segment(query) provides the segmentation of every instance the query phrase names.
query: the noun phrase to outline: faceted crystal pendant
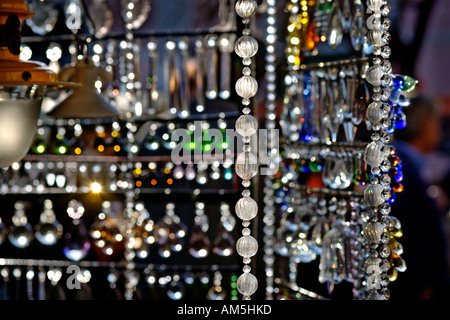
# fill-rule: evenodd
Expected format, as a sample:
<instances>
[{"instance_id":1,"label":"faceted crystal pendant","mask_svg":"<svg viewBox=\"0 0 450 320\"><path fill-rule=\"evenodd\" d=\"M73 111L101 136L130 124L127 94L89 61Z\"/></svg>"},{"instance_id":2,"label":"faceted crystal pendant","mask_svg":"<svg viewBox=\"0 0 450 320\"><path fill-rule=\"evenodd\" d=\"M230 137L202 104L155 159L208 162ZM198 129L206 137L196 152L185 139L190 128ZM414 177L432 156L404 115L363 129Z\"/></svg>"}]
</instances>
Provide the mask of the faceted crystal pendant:
<instances>
[{"instance_id":1,"label":"faceted crystal pendant","mask_svg":"<svg viewBox=\"0 0 450 320\"><path fill-rule=\"evenodd\" d=\"M247 59L252 57L257 53L258 49L258 43L256 39L250 36L248 36L244 35L237 40L235 44L235 51L238 56L242 58Z\"/></svg>"},{"instance_id":2,"label":"faceted crystal pendant","mask_svg":"<svg viewBox=\"0 0 450 320\"><path fill-rule=\"evenodd\" d=\"M44 210L41 215L39 224L36 225L35 229L35 233L37 240L41 243L45 245L51 245L55 244L62 234L63 230L62 226L56 219L55 214L53 210L53 205L51 200L47 199L44 202Z\"/></svg>"},{"instance_id":3,"label":"faceted crystal pendant","mask_svg":"<svg viewBox=\"0 0 450 320\"><path fill-rule=\"evenodd\" d=\"M253 77L246 75L237 80L235 87L235 89L238 95L244 99L249 99L255 95L258 89L258 83Z\"/></svg>"},{"instance_id":4,"label":"faceted crystal pendant","mask_svg":"<svg viewBox=\"0 0 450 320\"><path fill-rule=\"evenodd\" d=\"M369 83L375 87L378 87L382 85L381 80L384 74L384 73L381 66L379 65L373 65L367 70L366 74L366 78Z\"/></svg>"},{"instance_id":5,"label":"faceted crystal pendant","mask_svg":"<svg viewBox=\"0 0 450 320\"><path fill-rule=\"evenodd\" d=\"M195 223L192 231L191 236L189 243L189 253L195 258L204 258L208 256L210 252L210 245L211 247L210 241L206 233L202 229L201 224Z\"/></svg>"},{"instance_id":6,"label":"faceted crystal pendant","mask_svg":"<svg viewBox=\"0 0 450 320\"><path fill-rule=\"evenodd\" d=\"M87 255L89 251L91 246L90 241L86 227L81 220L74 219L71 228L65 235L65 244L63 250L64 255L69 259L73 261L79 261L83 259Z\"/></svg>"},{"instance_id":7,"label":"faceted crystal pendant","mask_svg":"<svg viewBox=\"0 0 450 320\"><path fill-rule=\"evenodd\" d=\"M254 0L238 0L235 5L235 9L238 15L243 18L247 18L251 17L254 13L256 9L258 3Z\"/></svg>"},{"instance_id":8,"label":"faceted crystal pendant","mask_svg":"<svg viewBox=\"0 0 450 320\"><path fill-rule=\"evenodd\" d=\"M384 145L382 142L378 141L373 141L367 145L364 156L365 162L373 168L380 166L380 165L384 159L384 153L383 155L382 149Z\"/></svg>"},{"instance_id":9,"label":"faceted crystal pendant","mask_svg":"<svg viewBox=\"0 0 450 320\"><path fill-rule=\"evenodd\" d=\"M382 197L382 193L384 189L381 185L377 184L369 184L371 185L367 185L364 191L364 200L370 205L374 207L377 206L381 205L384 201Z\"/></svg>"},{"instance_id":10,"label":"faceted crystal pendant","mask_svg":"<svg viewBox=\"0 0 450 320\"><path fill-rule=\"evenodd\" d=\"M245 272L247 273L244 273L238 278L237 283L237 288L240 293L246 296L250 296L256 292L258 286L258 282L256 277L250 273Z\"/></svg>"},{"instance_id":11,"label":"faceted crystal pendant","mask_svg":"<svg viewBox=\"0 0 450 320\"><path fill-rule=\"evenodd\" d=\"M12 218L13 225L10 228L8 235L9 240L15 247L20 248L25 248L29 246L33 238L33 229L31 225L28 221L27 217L25 214L25 203L21 201L17 201L14 206L15 210L14 215Z\"/></svg>"},{"instance_id":12,"label":"faceted crystal pendant","mask_svg":"<svg viewBox=\"0 0 450 320\"><path fill-rule=\"evenodd\" d=\"M351 20L350 35L351 42L353 47L356 51L360 51L362 49L364 42L365 30L365 25L364 8L361 2L360 4L356 5L355 3L354 13Z\"/></svg>"},{"instance_id":13,"label":"faceted crystal pendant","mask_svg":"<svg viewBox=\"0 0 450 320\"><path fill-rule=\"evenodd\" d=\"M258 211L258 207L257 202L253 199L249 197L243 197L237 201L235 208L236 215L242 220L251 220L256 217Z\"/></svg>"},{"instance_id":14,"label":"faceted crystal pendant","mask_svg":"<svg viewBox=\"0 0 450 320\"><path fill-rule=\"evenodd\" d=\"M340 9L338 5L334 5L334 7L330 17L330 20L328 26L327 38L328 40L328 45L334 50L342 43L343 37L343 32L344 32L341 19L340 18L341 12L340 14Z\"/></svg>"},{"instance_id":15,"label":"faceted crystal pendant","mask_svg":"<svg viewBox=\"0 0 450 320\"><path fill-rule=\"evenodd\" d=\"M418 82L417 80L409 76L405 75L404 77L403 75L404 80L401 86L400 85L400 90L404 92L410 92L414 90Z\"/></svg>"},{"instance_id":16,"label":"faceted crystal pendant","mask_svg":"<svg viewBox=\"0 0 450 320\"><path fill-rule=\"evenodd\" d=\"M238 176L244 180L249 180L255 176L258 172L258 163L257 159L255 155L249 152L243 152L237 157L235 166L235 170Z\"/></svg>"},{"instance_id":17,"label":"faceted crystal pendant","mask_svg":"<svg viewBox=\"0 0 450 320\"><path fill-rule=\"evenodd\" d=\"M238 240L236 244L236 249L238 254L244 258L248 258L252 257L257 253L258 249L258 244L257 240L253 237L249 235L245 235L238 239Z\"/></svg>"},{"instance_id":18,"label":"faceted crystal pendant","mask_svg":"<svg viewBox=\"0 0 450 320\"><path fill-rule=\"evenodd\" d=\"M230 256L234 251L235 246L235 242L234 238L231 233L226 231L223 227L222 225L219 225L217 233L213 243L213 253L214 253L220 256Z\"/></svg>"},{"instance_id":19,"label":"faceted crystal pendant","mask_svg":"<svg viewBox=\"0 0 450 320\"><path fill-rule=\"evenodd\" d=\"M258 128L258 123L256 119L256 118L251 115L241 115L236 121L235 125L236 129L236 130L241 136L245 137L249 137L255 134Z\"/></svg>"}]
</instances>

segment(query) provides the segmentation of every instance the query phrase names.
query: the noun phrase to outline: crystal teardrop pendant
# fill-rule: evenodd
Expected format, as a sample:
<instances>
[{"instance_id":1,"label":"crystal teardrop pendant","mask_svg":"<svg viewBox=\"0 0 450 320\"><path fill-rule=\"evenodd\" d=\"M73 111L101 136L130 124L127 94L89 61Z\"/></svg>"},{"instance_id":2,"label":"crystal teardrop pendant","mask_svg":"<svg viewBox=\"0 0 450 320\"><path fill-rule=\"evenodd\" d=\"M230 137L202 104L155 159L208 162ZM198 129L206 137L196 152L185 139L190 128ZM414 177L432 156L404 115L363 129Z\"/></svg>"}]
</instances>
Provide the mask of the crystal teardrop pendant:
<instances>
[{"instance_id":1,"label":"crystal teardrop pendant","mask_svg":"<svg viewBox=\"0 0 450 320\"><path fill-rule=\"evenodd\" d=\"M340 16L340 9L336 1L335 3L332 12L330 16L330 20L328 25L327 38L328 45L334 50L342 43L343 37L343 32L344 32L341 19Z\"/></svg>"},{"instance_id":2,"label":"crystal teardrop pendant","mask_svg":"<svg viewBox=\"0 0 450 320\"><path fill-rule=\"evenodd\" d=\"M47 199L44 202L44 209L40 217L40 221L38 225L36 225L35 230L36 239L42 244L47 245L51 245L55 244L62 234L63 230L62 226L56 219L55 214L53 210L53 205L51 200Z\"/></svg>"}]
</instances>

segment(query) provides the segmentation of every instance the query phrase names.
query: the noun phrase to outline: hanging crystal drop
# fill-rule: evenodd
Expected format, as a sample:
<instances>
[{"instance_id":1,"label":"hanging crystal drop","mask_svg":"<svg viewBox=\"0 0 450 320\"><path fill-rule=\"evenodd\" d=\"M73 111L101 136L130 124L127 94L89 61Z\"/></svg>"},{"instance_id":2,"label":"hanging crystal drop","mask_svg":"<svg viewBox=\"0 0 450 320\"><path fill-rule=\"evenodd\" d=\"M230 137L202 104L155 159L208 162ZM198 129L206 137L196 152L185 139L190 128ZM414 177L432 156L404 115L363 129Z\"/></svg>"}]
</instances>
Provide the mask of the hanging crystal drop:
<instances>
[{"instance_id":1,"label":"hanging crystal drop","mask_svg":"<svg viewBox=\"0 0 450 320\"><path fill-rule=\"evenodd\" d=\"M251 17L254 13L257 7L257 2L254 0L238 0L235 5L235 9L238 15L243 18L247 18Z\"/></svg>"},{"instance_id":2,"label":"hanging crystal drop","mask_svg":"<svg viewBox=\"0 0 450 320\"><path fill-rule=\"evenodd\" d=\"M39 224L35 228L35 233L37 240L41 243L45 245L51 245L55 244L62 234L63 230L62 226L56 219L55 214L53 210L53 205L51 200L47 199L44 202L44 209L40 216L40 220Z\"/></svg>"},{"instance_id":3,"label":"hanging crystal drop","mask_svg":"<svg viewBox=\"0 0 450 320\"><path fill-rule=\"evenodd\" d=\"M334 50L342 43L343 37L343 29L342 22L340 18L340 10L339 6L336 1L335 3L332 12L330 16L330 20L328 25L327 38L328 45Z\"/></svg>"},{"instance_id":4,"label":"hanging crystal drop","mask_svg":"<svg viewBox=\"0 0 450 320\"><path fill-rule=\"evenodd\" d=\"M360 51L364 45L365 33L366 29L365 24L364 7L362 3L358 0L358 5L355 0L355 5L354 12L353 16L351 20L350 35L351 42L353 47L356 51Z\"/></svg>"},{"instance_id":5,"label":"hanging crystal drop","mask_svg":"<svg viewBox=\"0 0 450 320\"><path fill-rule=\"evenodd\" d=\"M13 225L11 226L8 234L8 238L11 243L18 248L25 248L29 246L33 238L33 230L31 225L28 221L27 217L25 214L25 203L21 201L17 201L14 206L15 210L14 215L12 218Z\"/></svg>"},{"instance_id":6,"label":"hanging crystal drop","mask_svg":"<svg viewBox=\"0 0 450 320\"><path fill-rule=\"evenodd\" d=\"M237 242L236 243L236 249L239 255L245 258L249 258L253 256L257 253L258 248L258 244L257 240L253 237L249 235L244 235L243 237L239 238Z\"/></svg>"},{"instance_id":7,"label":"hanging crystal drop","mask_svg":"<svg viewBox=\"0 0 450 320\"><path fill-rule=\"evenodd\" d=\"M258 174L258 163L257 159L255 155L249 152L241 152L243 153L239 154L236 160L235 166L235 170L237 175L244 180L249 180Z\"/></svg>"}]
</instances>

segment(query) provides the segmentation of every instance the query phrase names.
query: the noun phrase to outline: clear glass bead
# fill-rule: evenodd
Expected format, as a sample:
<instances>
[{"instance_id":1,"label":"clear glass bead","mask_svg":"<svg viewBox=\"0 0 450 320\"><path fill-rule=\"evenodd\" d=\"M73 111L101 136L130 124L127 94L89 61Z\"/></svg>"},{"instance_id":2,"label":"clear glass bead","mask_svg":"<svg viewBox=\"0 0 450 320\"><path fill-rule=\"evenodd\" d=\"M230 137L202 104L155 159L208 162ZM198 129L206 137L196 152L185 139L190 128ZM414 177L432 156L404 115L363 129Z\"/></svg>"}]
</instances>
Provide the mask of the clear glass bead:
<instances>
[{"instance_id":1,"label":"clear glass bead","mask_svg":"<svg viewBox=\"0 0 450 320\"><path fill-rule=\"evenodd\" d=\"M373 29L368 31L367 37L369 44L370 44L377 47L381 47L383 44L382 40L383 32L382 30L378 29Z\"/></svg>"},{"instance_id":2,"label":"clear glass bead","mask_svg":"<svg viewBox=\"0 0 450 320\"><path fill-rule=\"evenodd\" d=\"M258 122L256 118L251 115L242 115L237 119L235 124L236 130L241 136L245 136L247 137L251 136L255 134L258 128Z\"/></svg>"},{"instance_id":3,"label":"clear glass bead","mask_svg":"<svg viewBox=\"0 0 450 320\"><path fill-rule=\"evenodd\" d=\"M256 239L250 235L245 235L238 239L236 243L236 250L239 255L245 258L249 258L254 256L257 253L258 249L258 243Z\"/></svg>"},{"instance_id":4,"label":"clear glass bead","mask_svg":"<svg viewBox=\"0 0 450 320\"><path fill-rule=\"evenodd\" d=\"M251 74L251 69L248 67L244 67L242 71L243 75L248 76L252 75Z\"/></svg>"},{"instance_id":5,"label":"clear glass bead","mask_svg":"<svg viewBox=\"0 0 450 320\"><path fill-rule=\"evenodd\" d=\"M239 96L245 99L249 99L255 95L258 89L258 84L256 80L253 77L249 76L244 76L240 78L239 78L236 83L235 88L236 91Z\"/></svg>"},{"instance_id":6,"label":"clear glass bead","mask_svg":"<svg viewBox=\"0 0 450 320\"><path fill-rule=\"evenodd\" d=\"M379 86L382 84L381 79L383 77L384 73L380 65L373 65L367 70L366 74L366 78L369 83L374 86Z\"/></svg>"},{"instance_id":7,"label":"clear glass bead","mask_svg":"<svg viewBox=\"0 0 450 320\"><path fill-rule=\"evenodd\" d=\"M236 215L242 220L251 220L256 217L258 211L258 207L257 202L253 199L249 197L243 197L237 201L235 208Z\"/></svg>"},{"instance_id":8,"label":"clear glass bead","mask_svg":"<svg viewBox=\"0 0 450 320\"><path fill-rule=\"evenodd\" d=\"M364 157L365 162L372 167L377 167L381 164L384 159L384 156L381 150L382 150L384 144L379 141L373 141L367 145L365 150Z\"/></svg>"},{"instance_id":9,"label":"clear glass bead","mask_svg":"<svg viewBox=\"0 0 450 320\"><path fill-rule=\"evenodd\" d=\"M254 13L257 7L257 2L254 0L238 0L236 3L235 8L236 12L239 16L243 18L247 18L251 17Z\"/></svg>"},{"instance_id":10,"label":"clear glass bead","mask_svg":"<svg viewBox=\"0 0 450 320\"><path fill-rule=\"evenodd\" d=\"M364 191L364 200L373 207L381 205L384 201L382 197L382 193L384 189L381 185L377 184L371 184L367 186L366 187Z\"/></svg>"},{"instance_id":11,"label":"clear glass bead","mask_svg":"<svg viewBox=\"0 0 450 320\"><path fill-rule=\"evenodd\" d=\"M244 295L249 296L255 293L258 287L258 282L256 277L250 273L243 273L237 280L237 288L240 293Z\"/></svg>"},{"instance_id":12,"label":"clear glass bead","mask_svg":"<svg viewBox=\"0 0 450 320\"><path fill-rule=\"evenodd\" d=\"M370 122L375 123L379 123L384 116L381 111L381 109L382 103L378 102L373 102L367 107L366 116L366 117Z\"/></svg>"},{"instance_id":13,"label":"clear glass bead","mask_svg":"<svg viewBox=\"0 0 450 320\"><path fill-rule=\"evenodd\" d=\"M242 58L250 58L254 56L257 53L258 49L258 43L256 39L250 36L242 36L236 41L235 46L235 51L238 56Z\"/></svg>"},{"instance_id":14,"label":"clear glass bead","mask_svg":"<svg viewBox=\"0 0 450 320\"><path fill-rule=\"evenodd\" d=\"M258 163L257 159L255 155L249 152L241 152L243 153L239 154L236 160L235 166L235 170L237 175L244 180L249 180L255 176L258 172Z\"/></svg>"},{"instance_id":15,"label":"clear glass bead","mask_svg":"<svg viewBox=\"0 0 450 320\"><path fill-rule=\"evenodd\" d=\"M391 252L391 250L388 245L384 245L380 248L379 253L381 258L388 258L390 256Z\"/></svg>"},{"instance_id":16,"label":"clear glass bead","mask_svg":"<svg viewBox=\"0 0 450 320\"><path fill-rule=\"evenodd\" d=\"M389 215L391 211L391 208L389 204L387 203L383 203L380 207L380 211L382 215Z\"/></svg>"},{"instance_id":17,"label":"clear glass bead","mask_svg":"<svg viewBox=\"0 0 450 320\"><path fill-rule=\"evenodd\" d=\"M363 233L365 238L371 243L379 243L381 239L381 235L382 235L384 229L382 224L378 222L372 222L367 224L364 228Z\"/></svg>"}]
</instances>

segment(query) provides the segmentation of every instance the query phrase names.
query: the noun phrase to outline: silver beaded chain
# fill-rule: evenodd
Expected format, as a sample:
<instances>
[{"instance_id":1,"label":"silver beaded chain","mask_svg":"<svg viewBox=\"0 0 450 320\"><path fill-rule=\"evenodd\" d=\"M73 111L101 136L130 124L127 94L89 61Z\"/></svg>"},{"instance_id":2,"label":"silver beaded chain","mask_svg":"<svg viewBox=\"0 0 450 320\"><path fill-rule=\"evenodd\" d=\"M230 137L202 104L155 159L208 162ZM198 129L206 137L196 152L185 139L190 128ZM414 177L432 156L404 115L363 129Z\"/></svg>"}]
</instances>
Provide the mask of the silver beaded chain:
<instances>
[{"instance_id":1,"label":"silver beaded chain","mask_svg":"<svg viewBox=\"0 0 450 320\"><path fill-rule=\"evenodd\" d=\"M236 250L239 255L243 257L243 273L237 278L237 289L243 296L242 300L250 300L250 296L255 293L258 287L258 282L256 277L252 274L250 265L251 259L257 252L258 248L258 243L256 239L250 235L250 220L256 217L258 210L257 202L250 197L250 179L257 175L258 171L258 164L257 157L251 152L250 139L258 131L258 123L255 117L250 114L250 99L257 93L258 87L258 82L250 75L252 70L248 67L252 64L252 57L258 52L258 43L256 39L250 36L251 32L249 28L250 22L250 18L254 15L257 5L256 0L240 0L236 2L235 8L237 13L243 20L244 25L243 34L235 43L235 53L244 60L242 60L244 67L242 72L243 76L237 80L235 87L237 94L242 97L243 113L237 120L235 126L238 133L242 136L244 144L243 152L238 155L236 159L235 168L236 174L243 180L242 183L245 189L242 193L242 197L236 204L235 210L238 217L243 220L242 224L244 227L242 231L242 237L237 240L236 245Z\"/></svg>"},{"instance_id":2,"label":"silver beaded chain","mask_svg":"<svg viewBox=\"0 0 450 320\"><path fill-rule=\"evenodd\" d=\"M389 170L390 166L388 157L392 150L389 144L389 135L386 130L390 125L389 113L391 109L389 102L391 94L392 70L389 60L391 50L389 46L390 38L389 30L390 24L388 17L391 10L387 0L367 0L367 6L369 15L367 21L368 33L367 37L369 44L373 46L373 57L371 65L366 74L366 79L373 87L373 93L370 105L368 106L366 115L372 130L371 141L366 147L364 157L365 161L370 168L373 177L364 190L364 199L370 211L370 220L364 227L363 234L370 248L370 254L365 263L367 278L367 300L388 300L390 295L387 287L389 280L384 264L389 256L391 251L385 240L389 238L388 233L390 206L388 201L391 197Z\"/></svg>"}]
</instances>

